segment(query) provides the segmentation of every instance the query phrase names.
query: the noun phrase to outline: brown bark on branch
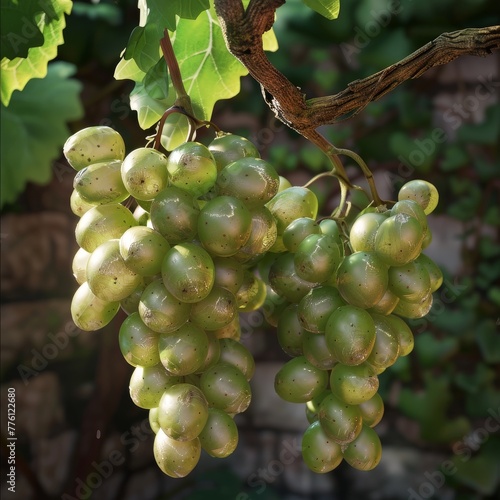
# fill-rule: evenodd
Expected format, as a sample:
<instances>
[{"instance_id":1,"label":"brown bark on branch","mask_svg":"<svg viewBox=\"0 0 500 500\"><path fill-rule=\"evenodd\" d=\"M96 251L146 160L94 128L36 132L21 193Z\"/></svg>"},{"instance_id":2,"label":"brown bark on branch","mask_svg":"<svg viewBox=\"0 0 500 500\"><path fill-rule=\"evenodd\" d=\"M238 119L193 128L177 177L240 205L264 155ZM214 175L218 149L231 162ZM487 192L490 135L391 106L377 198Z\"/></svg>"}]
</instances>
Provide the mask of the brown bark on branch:
<instances>
[{"instance_id":1,"label":"brown bark on branch","mask_svg":"<svg viewBox=\"0 0 500 500\"><path fill-rule=\"evenodd\" d=\"M500 48L500 25L482 28L471 28L442 34L399 62L369 77L350 83L346 89L334 95L306 100L302 92L271 64L264 53L262 43L262 34L273 26L276 9L283 4L286 0L251 0L246 12L240 0L215 0L215 6L229 50L235 56L246 66L252 76L260 83L265 100L277 117L290 127L319 145L322 138L314 130L320 126L333 123L345 114L358 112L369 103L378 99L399 85L410 79L417 78L432 67L445 64L463 55L485 56ZM325 150L324 142L321 149Z\"/></svg>"}]
</instances>

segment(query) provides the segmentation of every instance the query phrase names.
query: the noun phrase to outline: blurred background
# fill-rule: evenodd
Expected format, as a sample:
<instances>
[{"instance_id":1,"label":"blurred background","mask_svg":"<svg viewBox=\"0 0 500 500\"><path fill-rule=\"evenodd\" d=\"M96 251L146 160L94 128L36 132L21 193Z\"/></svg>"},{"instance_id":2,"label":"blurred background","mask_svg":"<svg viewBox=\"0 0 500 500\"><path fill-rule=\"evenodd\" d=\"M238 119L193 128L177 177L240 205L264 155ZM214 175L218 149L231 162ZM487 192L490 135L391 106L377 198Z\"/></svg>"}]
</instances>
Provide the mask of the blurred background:
<instances>
[{"instance_id":1,"label":"blurred background","mask_svg":"<svg viewBox=\"0 0 500 500\"><path fill-rule=\"evenodd\" d=\"M19 109L16 119L39 127L20 127L16 142L3 142L2 149L11 152L2 163L1 264L1 323L2 479L7 473L6 421L8 388L16 391L16 495L7 496L7 483L2 480L2 497L26 499L78 498L134 500L191 499L382 500L423 499L472 500L500 498L500 104L500 53L485 58L463 57L407 83L356 115L321 130L335 145L356 150L373 170L382 197L393 199L403 182L421 177L437 185L441 201L429 221L434 238L427 252L442 268L445 278L427 318L410 322L416 338L415 351L379 376L387 413L377 428L383 444L383 460L373 472L359 472L343 465L329 474L317 475L307 470L300 456L300 437L308 425L303 405L284 403L273 392L274 375L288 358L279 347L273 330L258 311L242 317L242 340L253 353L258 366L252 383L253 401L248 411L237 417L241 440L235 453L222 461L203 454L199 465L185 480L165 477L154 463L147 411L133 406L127 391L132 368L123 360L116 340L121 317L99 332L80 332L71 321L70 302L76 287L70 266L77 247L73 237L77 218L68 207L74 173L60 154L48 170L42 167L49 147L61 149L66 137L86 126L109 125L122 133L129 151L144 144L151 131L141 131L127 101L133 83L113 80L114 69L139 16L135 0L75 2L64 33L65 40L46 78L31 81L26 88L35 104ZM392 64L445 31L500 24L497 0L436 0L429 2L371 0L343 1L338 21L327 21L294 0L279 8L275 30L281 49L268 57L309 97L334 94L351 82ZM217 104L213 119L221 129L247 136L283 176L299 186L329 166L323 154L275 119L262 99L257 83L245 76L240 96ZM339 186L329 179L313 184L325 216L335 209ZM58 92L55 75L71 76L72 86ZM356 167L345 162L353 183L363 184ZM212 132L203 132L197 139L207 144ZM67 129L53 118L64 117Z\"/></svg>"}]
</instances>

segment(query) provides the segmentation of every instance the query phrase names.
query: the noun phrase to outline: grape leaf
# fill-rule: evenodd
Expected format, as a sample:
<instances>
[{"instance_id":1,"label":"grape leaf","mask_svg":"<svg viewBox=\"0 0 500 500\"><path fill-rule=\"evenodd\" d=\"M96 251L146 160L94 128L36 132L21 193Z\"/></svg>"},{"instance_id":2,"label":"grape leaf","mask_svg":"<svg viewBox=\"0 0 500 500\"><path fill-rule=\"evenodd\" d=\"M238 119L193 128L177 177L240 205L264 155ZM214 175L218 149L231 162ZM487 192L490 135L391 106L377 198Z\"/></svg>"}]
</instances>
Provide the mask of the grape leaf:
<instances>
[{"instance_id":1,"label":"grape leaf","mask_svg":"<svg viewBox=\"0 0 500 500\"><path fill-rule=\"evenodd\" d=\"M36 22L40 30L43 34L44 41L42 46L36 47L31 47L26 58L18 57L11 59L3 58L1 61L1 82L0 86L1 102L7 107L14 90L22 90L31 78L43 78L47 73L47 63L57 55L57 47L64 42L62 31L66 27L65 15L70 13L72 6L71 0L50 0L56 15L50 16L45 12L40 13L35 16Z\"/></svg>"},{"instance_id":2,"label":"grape leaf","mask_svg":"<svg viewBox=\"0 0 500 500\"><path fill-rule=\"evenodd\" d=\"M52 161L59 158L63 144L70 134L66 122L83 117L83 110L79 97L82 86L77 80L69 78L77 69L71 64L59 62L49 65L47 76L42 79L31 80L21 92L16 92L12 97L9 107L2 105L0 109L1 131L1 143L9 146L1 148L1 189L0 206L14 201L28 181L43 183L50 181L52 173Z\"/></svg>"},{"instance_id":3,"label":"grape leaf","mask_svg":"<svg viewBox=\"0 0 500 500\"><path fill-rule=\"evenodd\" d=\"M159 38L157 35L158 30L156 23L148 23L145 27L137 26L132 32L123 57L125 60L134 59L139 69L146 73L152 66L154 66L161 56L159 44Z\"/></svg>"},{"instance_id":4,"label":"grape leaf","mask_svg":"<svg viewBox=\"0 0 500 500\"><path fill-rule=\"evenodd\" d=\"M324 17L330 20L336 19L339 15L340 11L340 0L302 0L304 4L323 16Z\"/></svg>"}]
</instances>

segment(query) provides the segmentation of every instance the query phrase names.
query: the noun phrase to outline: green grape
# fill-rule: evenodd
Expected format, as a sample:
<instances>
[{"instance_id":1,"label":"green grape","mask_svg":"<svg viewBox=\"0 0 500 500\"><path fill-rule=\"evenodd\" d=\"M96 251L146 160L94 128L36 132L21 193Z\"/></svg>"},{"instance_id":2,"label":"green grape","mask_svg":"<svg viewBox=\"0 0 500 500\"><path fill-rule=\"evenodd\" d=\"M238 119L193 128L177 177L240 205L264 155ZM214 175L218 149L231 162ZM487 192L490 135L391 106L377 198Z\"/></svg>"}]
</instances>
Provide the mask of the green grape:
<instances>
[{"instance_id":1,"label":"green grape","mask_svg":"<svg viewBox=\"0 0 500 500\"><path fill-rule=\"evenodd\" d=\"M424 267L427 272L429 276L430 282L430 289L431 293L432 293L439 289L443 282L443 275L441 270L434 261L424 254L420 254L418 258L414 262L419 265Z\"/></svg>"},{"instance_id":2,"label":"green grape","mask_svg":"<svg viewBox=\"0 0 500 500\"><path fill-rule=\"evenodd\" d=\"M181 327L189 318L191 310L191 304L185 303L174 297L165 287L161 280L155 280L146 287L139 302L138 311L144 323L155 332L162 333L169 333L174 331Z\"/></svg>"},{"instance_id":3,"label":"green grape","mask_svg":"<svg viewBox=\"0 0 500 500\"><path fill-rule=\"evenodd\" d=\"M93 252L97 247L111 239L117 239L129 228L138 225L132 214L127 208L117 202L94 207L83 214L76 226L75 231L76 240L79 246L89 252Z\"/></svg>"},{"instance_id":4,"label":"green grape","mask_svg":"<svg viewBox=\"0 0 500 500\"><path fill-rule=\"evenodd\" d=\"M345 305L337 308L330 316L327 322L325 331L326 341L328 348L333 355L340 363L351 366L361 364L367 359L371 352L375 343L375 324L370 314L361 308L349 305Z\"/></svg>"},{"instance_id":5,"label":"green grape","mask_svg":"<svg viewBox=\"0 0 500 500\"><path fill-rule=\"evenodd\" d=\"M383 298L388 286L388 268L375 252L356 252L344 258L337 271L337 287L343 299L354 306L366 309L374 306Z\"/></svg>"},{"instance_id":6,"label":"green grape","mask_svg":"<svg viewBox=\"0 0 500 500\"><path fill-rule=\"evenodd\" d=\"M140 226L136 226L127 230L121 237L119 241L119 245L120 253L128 268L142 276L153 276L161 272L161 266L164 256L170 248L168 241L158 232L148 227Z\"/></svg>"},{"instance_id":7,"label":"green grape","mask_svg":"<svg viewBox=\"0 0 500 500\"><path fill-rule=\"evenodd\" d=\"M245 244L248 240L250 236L252 228L252 218L250 212L243 202L234 197L224 196L219 196L209 201L202 209L198 221L198 236L205 249L211 254L215 256L229 257L237 253Z\"/></svg>"},{"instance_id":8,"label":"green grape","mask_svg":"<svg viewBox=\"0 0 500 500\"><path fill-rule=\"evenodd\" d=\"M269 273L272 266L281 255L273 252L268 252L256 263L256 269L260 278L269 286Z\"/></svg>"},{"instance_id":9,"label":"green grape","mask_svg":"<svg viewBox=\"0 0 500 500\"><path fill-rule=\"evenodd\" d=\"M319 411L320 405L324 398L331 394L331 391L328 389L326 389L320 393L306 403L306 408L310 409L312 412L317 414Z\"/></svg>"},{"instance_id":10,"label":"green grape","mask_svg":"<svg viewBox=\"0 0 500 500\"><path fill-rule=\"evenodd\" d=\"M406 214L418 220L422 228L425 236L428 230L427 217L424 211L420 205L415 201L410 199L406 199L397 202L392 208L390 212L391 215L396 215L400 213Z\"/></svg>"},{"instance_id":11,"label":"green grape","mask_svg":"<svg viewBox=\"0 0 500 500\"><path fill-rule=\"evenodd\" d=\"M433 238L432 233L429 227L428 227L424 234L424 236L421 247L422 249L423 250L427 248L431 243Z\"/></svg>"},{"instance_id":12,"label":"green grape","mask_svg":"<svg viewBox=\"0 0 500 500\"><path fill-rule=\"evenodd\" d=\"M286 189L277 193L266 205L276 219L277 225L278 236L282 236L288 225L298 218L305 217L316 219L318 210L318 201L316 196L310 189L301 187L295 186Z\"/></svg>"},{"instance_id":13,"label":"green grape","mask_svg":"<svg viewBox=\"0 0 500 500\"><path fill-rule=\"evenodd\" d=\"M418 203L424 211L426 215L429 215L437 206L439 199L439 195L435 186L428 182L423 180L412 180L403 185L398 194L398 200L412 200Z\"/></svg>"},{"instance_id":14,"label":"green grape","mask_svg":"<svg viewBox=\"0 0 500 500\"><path fill-rule=\"evenodd\" d=\"M414 346L414 337L410 328L406 322L397 316L391 313L386 319L390 324L393 330L397 336L399 345L399 356L407 356L413 350Z\"/></svg>"},{"instance_id":15,"label":"green grape","mask_svg":"<svg viewBox=\"0 0 500 500\"><path fill-rule=\"evenodd\" d=\"M189 192L174 186L170 186L161 191L154 199L151 205L150 212L150 218L153 228L165 237L168 242L173 245L184 241L193 239L197 231L197 224L200 210L194 196Z\"/></svg>"},{"instance_id":16,"label":"green grape","mask_svg":"<svg viewBox=\"0 0 500 500\"><path fill-rule=\"evenodd\" d=\"M327 473L339 466L343 458L340 445L336 443L326 435L318 421L310 424L303 435L302 444L302 456L305 463L314 473Z\"/></svg>"},{"instance_id":17,"label":"green grape","mask_svg":"<svg viewBox=\"0 0 500 500\"><path fill-rule=\"evenodd\" d=\"M243 263L250 263L255 262L259 259L272 247L276 240L277 232L276 223L273 216L266 207L261 207L251 211L251 230L250 235L246 243L234 255L234 259Z\"/></svg>"},{"instance_id":18,"label":"green grape","mask_svg":"<svg viewBox=\"0 0 500 500\"><path fill-rule=\"evenodd\" d=\"M200 143L196 142L187 142L172 150L168 158L167 169L170 175L170 183L174 186L185 189L197 197L207 193L215 184L217 177L217 167L214 158L208 148Z\"/></svg>"},{"instance_id":19,"label":"green grape","mask_svg":"<svg viewBox=\"0 0 500 500\"><path fill-rule=\"evenodd\" d=\"M141 319L137 311L126 318L121 325L119 332L119 345L123 356L128 363L134 367L139 366L148 367L157 365L160 361L158 346L158 340L159 334L146 326Z\"/></svg>"},{"instance_id":20,"label":"green grape","mask_svg":"<svg viewBox=\"0 0 500 500\"><path fill-rule=\"evenodd\" d=\"M243 284L235 295L237 307L240 312L249 312L254 311L260 308L264 301L266 296L266 285L261 279L255 276L252 272L245 270Z\"/></svg>"},{"instance_id":21,"label":"green grape","mask_svg":"<svg viewBox=\"0 0 500 500\"><path fill-rule=\"evenodd\" d=\"M171 386L182 382L182 378L168 374L161 363L154 366L148 367L137 366L134 370L130 378L129 389L130 396L135 405L144 409L151 409L157 407L165 390Z\"/></svg>"},{"instance_id":22,"label":"green grape","mask_svg":"<svg viewBox=\"0 0 500 500\"><path fill-rule=\"evenodd\" d=\"M431 284L429 274L425 266L421 265L416 260L401 266L389 268L389 289L402 300L409 302L419 302L424 298L431 293Z\"/></svg>"},{"instance_id":23,"label":"green grape","mask_svg":"<svg viewBox=\"0 0 500 500\"><path fill-rule=\"evenodd\" d=\"M228 258L218 257L213 258L215 270L214 286L219 286L226 289L235 295L242 285L244 280L244 269L241 263L232 257Z\"/></svg>"},{"instance_id":24,"label":"green grape","mask_svg":"<svg viewBox=\"0 0 500 500\"><path fill-rule=\"evenodd\" d=\"M298 276L306 281L322 283L332 277L336 272L342 260L341 251L333 236L314 234L305 238L298 247L294 257L294 264Z\"/></svg>"},{"instance_id":25,"label":"green grape","mask_svg":"<svg viewBox=\"0 0 500 500\"><path fill-rule=\"evenodd\" d=\"M185 383L180 383L169 387L165 390L160 400L158 408L158 421L163 432L169 437L178 441L190 441L198 437L206 423L208 418L208 404L201 390L197 387L191 384Z\"/></svg>"},{"instance_id":26,"label":"green grape","mask_svg":"<svg viewBox=\"0 0 500 500\"><path fill-rule=\"evenodd\" d=\"M192 243L184 243L176 245L169 250L163 261L161 270L164 284L168 291L178 299L183 302L192 303L197 302L207 297L213 287L215 275L214 264L210 256L204 249L197 245Z\"/></svg>"},{"instance_id":27,"label":"green grape","mask_svg":"<svg viewBox=\"0 0 500 500\"><path fill-rule=\"evenodd\" d=\"M385 213L367 212L360 215L355 221L350 230L349 239L353 252L372 252L375 247L375 237L378 229L382 223L387 219L389 212Z\"/></svg>"},{"instance_id":28,"label":"green grape","mask_svg":"<svg viewBox=\"0 0 500 500\"><path fill-rule=\"evenodd\" d=\"M208 408L208 418L205 426L199 436L199 439L202 447L210 456L218 458L224 458L232 454L236 449L238 442L238 429L233 419L225 412L216 408Z\"/></svg>"},{"instance_id":29,"label":"green grape","mask_svg":"<svg viewBox=\"0 0 500 500\"><path fill-rule=\"evenodd\" d=\"M328 379L328 372L315 367L303 356L298 356L286 362L281 368L276 375L274 385L276 392L283 400L294 403L306 403L320 393L327 387Z\"/></svg>"},{"instance_id":30,"label":"green grape","mask_svg":"<svg viewBox=\"0 0 500 500\"><path fill-rule=\"evenodd\" d=\"M203 392L210 406L231 414L235 414L243 412L248 408L251 400L251 388L244 374L235 366L225 362L219 362L201 374L199 387Z\"/></svg>"},{"instance_id":31,"label":"green grape","mask_svg":"<svg viewBox=\"0 0 500 500\"><path fill-rule=\"evenodd\" d=\"M76 280L79 285L83 284L87 279L86 269L87 263L90 257L91 253L86 251L82 248L79 248L74 257L72 263L72 271L74 276Z\"/></svg>"},{"instance_id":32,"label":"green grape","mask_svg":"<svg viewBox=\"0 0 500 500\"><path fill-rule=\"evenodd\" d=\"M163 153L151 148L142 147L136 149L128 154L124 160L121 169L121 178L127 190L136 200L147 201L154 199L162 190L168 186L167 158Z\"/></svg>"},{"instance_id":33,"label":"green grape","mask_svg":"<svg viewBox=\"0 0 500 500\"><path fill-rule=\"evenodd\" d=\"M330 376L330 386L333 394L348 404L353 405L357 405L372 398L377 391L379 386L378 376L374 373L372 368L365 364L361 364L356 366L349 366L339 363L332 368Z\"/></svg>"},{"instance_id":34,"label":"green grape","mask_svg":"<svg viewBox=\"0 0 500 500\"><path fill-rule=\"evenodd\" d=\"M133 213L134 218L139 226L147 226L150 221L149 217L149 213L146 209L139 205L137 205L137 206Z\"/></svg>"},{"instance_id":35,"label":"green grape","mask_svg":"<svg viewBox=\"0 0 500 500\"><path fill-rule=\"evenodd\" d=\"M85 128L77 132L68 138L64 145L63 150L64 155L68 162L74 169L78 171L91 164L112 160L123 160L125 153L125 144L120 134L112 128L105 126L94 126Z\"/></svg>"},{"instance_id":36,"label":"green grape","mask_svg":"<svg viewBox=\"0 0 500 500\"><path fill-rule=\"evenodd\" d=\"M369 356L366 360L366 364L372 367L375 373L378 374L382 373L385 369L395 363L399 354L399 342L397 333L394 330L391 323L386 316L375 314L371 314L375 325L375 343Z\"/></svg>"},{"instance_id":37,"label":"green grape","mask_svg":"<svg viewBox=\"0 0 500 500\"><path fill-rule=\"evenodd\" d=\"M284 190L289 188L293 186L292 185L285 177L281 176L279 176L279 187L278 192L284 191Z\"/></svg>"},{"instance_id":38,"label":"green grape","mask_svg":"<svg viewBox=\"0 0 500 500\"><path fill-rule=\"evenodd\" d=\"M160 425L158 419L158 414L159 412L158 407L156 407L149 410L148 418L150 426L152 430L156 435L160 429Z\"/></svg>"},{"instance_id":39,"label":"green grape","mask_svg":"<svg viewBox=\"0 0 500 500\"><path fill-rule=\"evenodd\" d=\"M198 302L193 304L191 311L191 320L205 330L216 330L230 324L237 312L235 296L229 291L221 287L214 285L208 296Z\"/></svg>"},{"instance_id":40,"label":"green grape","mask_svg":"<svg viewBox=\"0 0 500 500\"><path fill-rule=\"evenodd\" d=\"M337 289L331 286L320 286L313 289L305 296L301 300L298 305L298 318L301 325L310 332L317 333L324 333L328 319L333 312L340 307L346 304L340 295Z\"/></svg>"},{"instance_id":41,"label":"green grape","mask_svg":"<svg viewBox=\"0 0 500 500\"><path fill-rule=\"evenodd\" d=\"M71 313L73 321L79 329L86 331L95 331L100 329L107 325L113 318L119 310L119 302L111 302L102 300L93 294L89 287L87 282L83 282L74 294L71 304Z\"/></svg>"},{"instance_id":42,"label":"green grape","mask_svg":"<svg viewBox=\"0 0 500 500\"><path fill-rule=\"evenodd\" d=\"M120 306L123 311L128 315L138 311L139 304L142 295L146 287L146 283L142 280L132 293L120 301Z\"/></svg>"},{"instance_id":43,"label":"green grape","mask_svg":"<svg viewBox=\"0 0 500 500\"><path fill-rule=\"evenodd\" d=\"M269 285L266 285L266 297L261 307L261 310L268 324L274 327L277 327L280 316L282 315L285 309L289 306L289 302L282 297L277 294Z\"/></svg>"},{"instance_id":44,"label":"green grape","mask_svg":"<svg viewBox=\"0 0 500 500\"><path fill-rule=\"evenodd\" d=\"M292 357L303 355L302 342L305 331L298 317L298 304L289 304L283 312L281 316L279 317L277 327L277 339L281 347L285 353Z\"/></svg>"},{"instance_id":45,"label":"green grape","mask_svg":"<svg viewBox=\"0 0 500 500\"><path fill-rule=\"evenodd\" d=\"M244 157L259 158L260 156L259 151L253 143L246 138L232 134L224 134L217 137L209 144L208 148L215 160L219 172L227 165Z\"/></svg>"},{"instance_id":46,"label":"green grape","mask_svg":"<svg viewBox=\"0 0 500 500\"><path fill-rule=\"evenodd\" d=\"M430 293L425 296L418 302L411 302L401 299L396 306L393 312L398 315L410 319L418 319L423 317L428 314L432 307L433 301L433 297L431 293Z\"/></svg>"},{"instance_id":47,"label":"green grape","mask_svg":"<svg viewBox=\"0 0 500 500\"><path fill-rule=\"evenodd\" d=\"M321 233L323 234L333 236L340 245L342 241L339 227L336 221L332 219L324 219L319 222Z\"/></svg>"},{"instance_id":48,"label":"green grape","mask_svg":"<svg viewBox=\"0 0 500 500\"><path fill-rule=\"evenodd\" d=\"M382 446L379 437L373 429L363 424L363 427L358 437L347 446L343 452L343 457L347 463L356 469L366 471L374 469L380 461L382 453Z\"/></svg>"},{"instance_id":49,"label":"green grape","mask_svg":"<svg viewBox=\"0 0 500 500\"><path fill-rule=\"evenodd\" d=\"M178 441L169 437L160 429L155 437L153 447L154 456L157 464L161 471L167 475L174 478L181 478L187 476L195 467L200 459L201 451L201 445L198 437L190 441Z\"/></svg>"},{"instance_id":50,"label":"green grape","mask_svg":"<svg viewBox=\"0 0 500 500\"><path fill-rule=\"evenodd\" d=\"M98 204L89 203L83 200L77 190L73 189L70 198L70 206L71 210L76 216L81 217L87 212Z\"/></svg>"},{"instance_id":51,"label":"green grape","mask_svg":"<svg viewBox=\"0 0 500 500\"><path fill-rule=\"evenodd\" d=\"M224 327L218 329L213 331L216 338L220 339L227 338L231 338L236 340L240 340L241 332L239 316L238 313L229 324Z\"/></svg>"},{"instance_id":52,"label":"green grape","mask_svg":"<svg viewBox=\"0 0 500 500\"><path fill-rule=\"evenodd\" d=\"M316 285L299 277L295 269L294 260L294 254L286 252L281 254L272 265L269 272L269 283L273 290L288 301L297 303Z\"/></svg>"},{"instance_id":53,"label":"green grape","mask_svg":"<svg viewBox=\"0 0 500 500\"><path fill-rule=\"evenodd\" d=\"M383 416L384 412L384 404L382 398L378 392L372 398L359 404L358 407L361 413L363 424L369 427L375 427L381 420Z\"/></svg>"},{"instance_id":54,"label":"green grape","mask_svg":"<svg viewBox=\"0 0 500 500\"><path fill-rule=\"evenodd\" d=\"M388 315L392 313L400 299L397 295L396 295L388 288L382 297L375 305L367 310L371 313L372 312L380 314Z\"/></svg>"},{"instance_id":55,"label":"green grape","mask_svg":"<svg viewBox=\"0 0 500 500\"><path fill-rule=\"evenodd\" d=\"M327 346L325 334L311 333L306 331L303 335L302 346L303 355L311 365L322 370L330 370L337 362L336 358L332 355Z\"/></svg>"},{"instance_id":56,"label":"green grape","mask_svg":"<svg viewBox=\"0 0 500 500\"><path fill-rule=\"evenodd\" d=\"M106 301L120 301L132 293L142 280L141 276L128 268L123 258L120 254L119 243L119 239L112 239L102 244L93 251L89 258L86 270L88 286L96 296Z\"/></svg>"},{"instance_id":57,"label":"green grape","mask_svg":"<svg viewBox=\"0 0 500 500\"><path fill-rule=\"evenodd\" d=\"M301 242L307 237L313 234L322 234L320 226L315 220L309 217L300 217L289 224L283 232L283 243L287 250L293 253L296 252Z\"/></svg>"},{"instance_id":58,"label":"green grape","mask_svg":"<svg viewBox=\"0 0 500 500\"><path fill-rule=\"evenodd\" d=\"M77 172L73 184L74 188L79 194L82 200L94 204L104 204L114 202L121 202L128 198L129 194L124 185L121 178L121 161L115 159L114 161L92 164Z\"/></svg>"},{"instance_id":59,"label":"green grape","mask_svg":"<svg viewBox=\"0 0 500 500\"><path fill-rule=\"evenodd\" d=\"M200 374L207 370L210 367L216 364L219 360L221 351L220 342L216 335L216 331L207 331L205 332L208 342L208 347L207 354L200 367L197 369L196 374ZM187 375L191 377L191 374Z\"/></svg>"},{"instance_id":60,"label":"green grape","mask_svg":"<svg viewBox=\"0 0 500 500\"><path fill-rule=\"evenodd\" d=\"M318 413L319 422L323 430L328 437L337 443L343 445L350 443L358 436L361 431L362 425L362 416L359 407L347 404L331 393L320 402Z\"/></svg>"},{"instance_id":61,"label":"green grape","mask_svg":"<svg viewBox=\"0 0 500 500\"><path fill-rule=\"evenodd\" d=\"M219 339L220 349L220 361L223 362L228 363L236 367L241 371L248 381L250 381L255 371L255 361L250 351L242 343L230 338Z\"/></svg>"},{"instance_id":62,"label":"green grape","mask_svg":"<svg viewBox=\"0 0 500 500\"><path fill-rule=\"evenodd\" d=\"M191 374L197 372L204 362L208 354L209 345L209 341L205 332L195 324L188 322L174 332L161 334L158 340L158 347L160 360L167 371L173 375L182 376Z\"/></svg>"},{"instance_id":63,"label":"green grape","mask_svg":"<svg viewBox=\"0 0 500 500\"><path fill-rule=\"evenodd\" d=\"M376 234L375 241L375 252L385 263L391 266L396 266L403 265L417 258L421 250L422 243L424 236L424 231L418 220L413 217L403 213L399 213L388 218L381 224Z\"/></svg>"},{"instance_id":64,"label":"green grape","mask_svg":"<svg viewBox=\"0 0 500 500\"><path fill-rule=\"evenodd\" d=\"M273 166L267 162L259 158L246 157L237 160L225 166L219 174L217 180L217 186L219 195L235 197L243 201L248 208L253 209L261 207L272 199L277 194L279 186L279 177Z\"/></svg>"}]
</instances>

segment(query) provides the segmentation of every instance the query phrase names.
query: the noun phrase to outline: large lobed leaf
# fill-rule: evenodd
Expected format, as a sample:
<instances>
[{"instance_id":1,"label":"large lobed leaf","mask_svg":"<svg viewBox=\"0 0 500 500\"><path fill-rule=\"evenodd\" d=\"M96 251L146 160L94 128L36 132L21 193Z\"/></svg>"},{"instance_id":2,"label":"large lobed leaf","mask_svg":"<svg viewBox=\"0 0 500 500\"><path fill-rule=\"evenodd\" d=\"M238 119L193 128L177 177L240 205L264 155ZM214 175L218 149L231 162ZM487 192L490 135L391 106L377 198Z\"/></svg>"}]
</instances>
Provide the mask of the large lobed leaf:
<instances>
[{"instance_id":1,"label":"large lobed leaf","mask_svg":"<svg viewBox=\"0 0 500 500\"><path fill-rule=\"evenodd\" d=\"M1 58L1 78L0 91L2 104L8 107L13 91L22 90L31 78L43 78L47 73L47 63L57 55L57 47L64 42L62 31L66 26L65 15L71 12L72 0L53 0L18 2L19 8L17 13L13 8L14 2L7 0L2 0L2 14L8 13L7 20L2 20L2 30L5 35L5 40L2 36L2 52L10 56ZM19 15L19 21L8 27L9 31L5 33L3 23ZM26 43L22 43L18 36L22 36ZM27 52L20 49L27 48ZM4 10L4 6L10 8ZM13 44L14 39L17 43Z\"/></svg>"},{"instance_id":2,"label":"large lobed leaf","mask_svg":"<svg viewBox=\"0 0 500 500\"><path fill-rule=\"evenodd\" d=\"M61 149L70 132L65 123L83 117L83 110L79 97L82 85L76 80L69 78L76 70L75 66L60 62L50 64L46 78L31 80L22 92L15 92L7 108L2 104L0 109L1 131L1 142L4 146L1 150L1 187L0 206L13 202L29 181L44 183L48 182L52 175L52 162L60 156Z\"/></svg>"}]
</instances>

